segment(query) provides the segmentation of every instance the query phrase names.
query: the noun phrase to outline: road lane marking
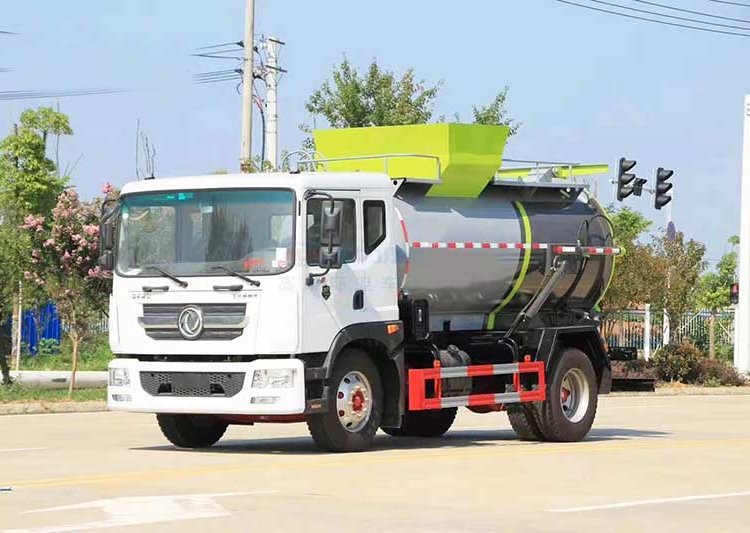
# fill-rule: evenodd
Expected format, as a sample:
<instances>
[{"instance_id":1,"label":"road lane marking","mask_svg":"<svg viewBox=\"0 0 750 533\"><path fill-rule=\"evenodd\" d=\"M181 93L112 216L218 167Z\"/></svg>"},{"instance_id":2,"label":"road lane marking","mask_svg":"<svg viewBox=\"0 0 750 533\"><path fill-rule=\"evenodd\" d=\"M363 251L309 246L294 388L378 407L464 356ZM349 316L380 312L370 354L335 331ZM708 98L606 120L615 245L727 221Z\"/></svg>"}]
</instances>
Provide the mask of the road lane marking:
<instances>
[{"instance_id":1,"label":"road lane marking","mask_svg":"<svg viewBox=\"0 0 750 533\"><path fill-rule=\"evenodd\" d=\"M720 499L727 498L746 497L750 496L750 491L738 492L719 494L712 494L667 498L629 501L627 502L621 502L591 506L576 507L555 509L548 509L547 512L558 513L567 513L586 512L604 510L611 510L653 505Z\"/></svg>"},{"instance_id":2,"label":"road lane marking","mask_svg":"<svg viewBox=\"0 0 750 533\"><path fill-rule=\"evenodd\" d=\"M178 469L155 469L144 471L133 471L30 480L26 479L5 483L16 488L43 488L137 481L148 482L158 480L183 478L203 475L289 470L307 470L321 468L347 468L352 466L438 460L484 459L489 457L555 455L574 453L603 453L676 449L742 447L750 446L750 438L672 441L658 438L652 438L645 442L611 441L596 441L558 444L542 443L517 443L510 441L497 447L472 449L460 448L433 452L428 449L416 450L411 453L401 453L396 449L344 456L338 455L323 455L324 459L314 461L294 460L271 460L271 453L263 457L264 461L256 464L239 463Z\"/></svg>"},{"instance_id":3,"label":"road lane marking","mask_svg":"<svg viewBox=\"0 0 750 533\"><path fill-rule=\"evenodd\" d=\"M37 513L48 513L60 511L90 509L98 509L108 517L102 520L18 529L5 529L2 533L50 533L73 532L97 529L180 521L232 516L230 512L214 500L225 497L271 494L279 492L274 490L198 494L166 495L143 497L119 497L26 511L22 514Z\"/></svg>"},{"instance_id":4,"label":"road lane marking","mask_svg":"<svg viewBox=\"0 0 750 533\"><path fill-rule=\"evenodd\" d=\"M25 448L18 448L0 449L0 454L5 453L15 452L36 451L44 450L47 448L39 447L29 447Z\"/></svg>"}]
</instances>

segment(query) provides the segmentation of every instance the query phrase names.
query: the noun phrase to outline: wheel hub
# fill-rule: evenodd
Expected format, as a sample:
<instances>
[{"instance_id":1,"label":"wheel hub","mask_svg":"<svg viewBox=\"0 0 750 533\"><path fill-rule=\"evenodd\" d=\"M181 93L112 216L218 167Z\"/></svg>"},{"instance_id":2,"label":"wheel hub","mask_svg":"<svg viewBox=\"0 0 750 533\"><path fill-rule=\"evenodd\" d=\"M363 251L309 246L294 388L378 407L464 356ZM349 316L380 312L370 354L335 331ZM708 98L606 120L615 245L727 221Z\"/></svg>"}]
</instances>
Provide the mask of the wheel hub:
<instances>
[{"instance_id":1,"label":"wheel hub","mask_svg":"<svg viewBox=\"0 0 750 533\"><path fill-rule=\"evenodd\" d=\"M336 397L336 407L340 422L345 429L350 432L357 432L368 422L371 415L372 399L372 391L369 381L365 375L357 371L351 371L344 376L339 385Z\"/></svg>"},{"instance_id":2,"label":"wheel hub","mask_svg":"<svg viewBox=\"0 0 750 533\"><path fill-rule=\"evenodd\" d=\"M560 400L563 413L570 422L576 423L581 421L585 416L588 411L590 386L582 370L576 368L568 370L563 378L560 393Z\"/></svg>"}]
</instances>

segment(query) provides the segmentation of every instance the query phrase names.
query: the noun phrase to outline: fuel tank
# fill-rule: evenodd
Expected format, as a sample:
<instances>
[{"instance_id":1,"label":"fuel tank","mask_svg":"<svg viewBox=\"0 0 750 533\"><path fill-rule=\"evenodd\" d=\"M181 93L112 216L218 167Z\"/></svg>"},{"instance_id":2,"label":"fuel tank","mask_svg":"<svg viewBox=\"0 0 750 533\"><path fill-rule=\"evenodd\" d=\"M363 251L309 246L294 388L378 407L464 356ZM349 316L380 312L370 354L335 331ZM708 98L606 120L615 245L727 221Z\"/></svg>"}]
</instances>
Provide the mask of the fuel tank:
<instances>
[{"instance_id":1,"label":"fuel tank","mask_svg":"<svg viewBox=\"0 0 750 533\"><path fill-rule=\"evenodd\" d=\"M429 186L416 183L404 183L393 196L398 227L392 228L397 236L398 277L400 290L413 299L426 299L429 305L431 331L497 329L504 328L530 300L540 287L555 246L613 246L611 226L598 202L583 186L560 187L493 185L486 187L476 198L438 197L428 195ZM565 311L588 312L595 307L605 292L613 271L614 259L612 255L570 257L563 276L541 311L551 315Z\"/></svg>"}]
</instances>

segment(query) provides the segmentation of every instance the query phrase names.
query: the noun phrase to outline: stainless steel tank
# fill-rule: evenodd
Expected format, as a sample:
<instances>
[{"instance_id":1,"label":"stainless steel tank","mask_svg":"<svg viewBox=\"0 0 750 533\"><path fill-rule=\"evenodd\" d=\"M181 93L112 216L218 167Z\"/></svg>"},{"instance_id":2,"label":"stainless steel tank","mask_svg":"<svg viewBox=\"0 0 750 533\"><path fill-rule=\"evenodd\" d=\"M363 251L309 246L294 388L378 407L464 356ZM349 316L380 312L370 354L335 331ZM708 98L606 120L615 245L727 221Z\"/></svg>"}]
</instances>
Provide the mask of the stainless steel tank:
<instances>
[{"instance_id":1,"label":"stainless steel tank","mask_svg":"<svg viewBox=\"0 0 750 533\"><path fill-rule=\"evenodd\" d=\"M443 329L449 321L451 330L498 329L504 327L533 296L541 284L552 245L612 246L611 227L597 201L581 186L546 187L542 184L488 186L478 198L445 198L426 196L427 186L414 183L403 183L393 199L400 219L394 231L400 241L397 247L399 286L411 299L425 299L429 302L430 328L434 331ZM595 307L606 289L613 271L614 257L604 255L572 258L563 277L544 306L543 311L571 310L587 312Z\"/></svg>"}]
</instances>

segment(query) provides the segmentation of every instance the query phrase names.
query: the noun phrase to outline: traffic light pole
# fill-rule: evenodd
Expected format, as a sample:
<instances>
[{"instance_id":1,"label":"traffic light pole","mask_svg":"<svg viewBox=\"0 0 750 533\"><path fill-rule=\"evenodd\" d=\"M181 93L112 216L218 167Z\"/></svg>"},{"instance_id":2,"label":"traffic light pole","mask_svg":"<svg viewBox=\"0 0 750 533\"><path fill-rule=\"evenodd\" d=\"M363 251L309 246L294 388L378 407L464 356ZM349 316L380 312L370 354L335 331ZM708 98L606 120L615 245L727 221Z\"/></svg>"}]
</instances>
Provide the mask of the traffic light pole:
<instances>
[{"instance_id":1,"label":"traffic light pole","mask_svg":"<svg viewBox=\"0 0 750 533\"><path fill-rule=\"evenodd\" d=\"M739 304L736 309L735 322L735 338L734 365L741 372L750 372L750 95L745 97L743 114L744 120L743 160L742 175L740 245L739 286Z\"/></svg>"}]
</instances>

